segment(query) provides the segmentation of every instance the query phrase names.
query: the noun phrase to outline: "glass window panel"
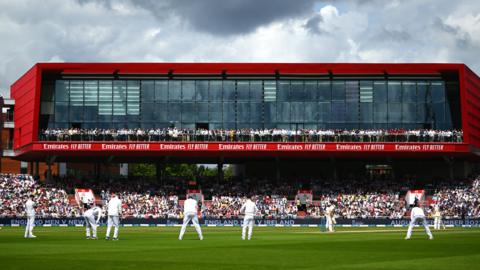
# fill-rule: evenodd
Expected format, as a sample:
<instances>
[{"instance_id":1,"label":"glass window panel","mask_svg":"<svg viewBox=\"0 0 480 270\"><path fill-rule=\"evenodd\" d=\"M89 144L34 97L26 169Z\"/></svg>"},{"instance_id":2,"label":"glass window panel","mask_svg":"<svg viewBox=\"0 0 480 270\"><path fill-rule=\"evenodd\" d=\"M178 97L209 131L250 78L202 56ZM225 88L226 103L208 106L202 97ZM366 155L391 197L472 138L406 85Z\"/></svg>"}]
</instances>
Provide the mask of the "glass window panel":
<instances>
[{"instance_id":1,"label":"glass window panel","mask_svg":"<svg viewBox=\"0 0 480 270\"><path fill-rule=\"evenodd\" d=\"M291 102L291 114L290 112L291 117L291 121L296 122L304 122L304 103L302 102Z\"/></svg>"},{"instance_id":2,"label":"glass window panel","mask_svg":"<svg viewBox=\"0 0 480 270\"><path fill-rule=\"evenodd\" d=\"M153 119L159 122L163 122L165 124L164 127L168 127L168 123L167 122L169 121L168 116L168 103L156 103L155 106L155 112L153 116ZM159 123L156 123L156 127L158 124Z\"/></svg>"},{"instance_id":3,"label":"glass window panel","mask_svg":"<svg viewBox=\"0 0 480 270\"><path fill-rule=\"evenodd\" d=\"M84 88L84 98L85 106L97 106L98 104L98 81L85 81Z\"/></svg>"},{"instance_id":4,"label":"glass window panel","mask_svg":"<svg viewBox=\"0 0 480 270\"><path fill-rule=\"evenodd\" d=\"M99 81L99 115L112 115L113 102L112 91L113 88L112 81ZM101 118L109 121L111 119L109 118Z\"/></svg>"},{"instance_id":5,"label":"glass window panel","mask_svg":"<svg viewBox=\"0 0 480 270\"><path fill-rule=\"evenodd\" d=\"M416 111L417 113L416 118L416 122L423 123L427 123L427 104L423 103L418 103L417 106Z\"/></svg>"},{"instance_id":6,"label":"glass window panel","mask_svg":"<svg viewBox=\"0 0 480 270\"><path fill-rule=\"evenodd\" d=\"M281 80L283 81L279 81L277 87L277 101L289 101L290 99L290 81L286 80Z\"/></svg>"},{"instance_id":7,"label":"glass window panel","mask_svg":"<svg viewBox=\"0 0 480 270\"><path fill-rule=\"evenodd\" d=\"M176 123L181 121L181 103L177 102L171 102L169 103L168 104L168 116L167 121L168 121L174 124L175 124L176 127L178 123Z\"/></svg>"},{"instance_id":8,"label":"glass window panel","mask_svg":"<svg viewBox=\"0 0 480 270\"><path fill-rule=\"evenodd\" d=\"M402 99L405 104L405 102L407 103L416 102L417 98L416 83L414 82L403 82L402 87L403 85Z\"/></svg>"},{"instance_id":9,"label":"glass window panel","mask_svg":"<svg viewBox=\"0 0 480 270\"><path fill-rule=\"evenodd\" d=\"M388 117L387 119L388 113L388 108L387 103L375 103L374 106L374 122L384 124L388 122Z\"/></svg>"},{"instance_id":10,"label":"glass window panel","mask_svg":"<svg viewBox=\"0 0 480 270\"><path fill-rule=\"evenodd\" d=\"M85 121L95 121L97 120L98 112L98 107L96 106L86 106L84 107L85 111Z\"/></svg>"},{"instance_id":11,"label":"glass window panel","mask_svg":"<svg viewBox=\"0 0 480 270\"><path fill-rule=\"evenodd\" d=\"M305 92L304 85L303 81L291 81L290 100L293 101L304 101L305 99ZM292 109L293 111L293 106Z\"/></svg>"},{"instance_id":12,"label":"glass window panel","mask_svg":"<svg viewBox=\"0 0 480 270\"><path fill-rule=\"evenodd\" d=\"M277 116L278 122L284 122L282 123L290 122L290 103L286 102L279 102L281 103L277 103L278 107L278 108Z\"/></svg>"},{"instance_id":13,"label":"glass window panel","mask_svg":"<svg viewBox=\"0 0 480 270\"><path fill-rule=\"evenodd\" d=\"M209 98L208 93L208 80L197 80L196 83L196 100L199 101L208 101Z\"/></svg>"},{"instance_id":14,"label":"glass window panel","mask_svg":"<svg viewBox=\"0 0 480 270\"><path fill-rule=\"evenodd\" d=\"M384 81L375 81L373 84L373 90L374 102L377 103L382 103L387 102L387 91L386 82Z\"/></svg>"},{"instance_id":15,"label":"glass window panel","mask_svg":"<svg viewBox=\"0 0 480 270\"><path fill-rule=\"evenodd\" d=\"M401 85L400 81L389 81L388 84L388 102L401 102L401 94L402 88L401 90Z\"/></svg>"},{"instance_id":16,"label":"glass window panel","mask_svg":"<svg viewBox=\"0 0 480 270\"><path fill-rule=\"evenodd\" d=\"M347 104L346 102L346 122L348 122L353 123L353 122L357 123L359 120L359 103L348 102Z\"/></svg>"},{"instance_id":17,"label":"glass window panel","mask_svg":"<svg viewBox=\"0 0 480 270\"><path fill-rule=\"evenodd\" d=\"M266 102L275 102L277 99L277 85L276 81L264 81L263 91L264 91L263 95L265 103Z\"/></svg>"},{"instance_id":18,"label":"glass window panel","mask_svg":"<svg viewBox=\"0 0 480 270\"><path fill-rule=\"evenodd\" d=\"M329 81L319 81L318 84L318 97L319 101L330 101L331 99L331 82Z\"/></svg>"},{"instance_id":19,"label":"glass window panel","mask_svg":"<svg viewBox=\"0 0 480 270\"><path fill-rule=\"evenodd\" d=\"M194 101L195 99L195 81L191 80L183 80L182 82L181 80L182 88L182 100L185 101Z\"/></svg>"},{"instance_id":20,"label":"glass window panel","mask_svg":"<svg viewBox=\"0 0 480 270\"><path fill-rule=\"evenodd\" d=\"M357 81L346 81L346 102L352 103L355 102L359 102L359 82Z\"/></svg>"},{"instance_id":21,"label":"glass window panel","mask_svg":"<svg viewBox=\"0 0 480 270\"><path fill-rule=\"evenodd\" d=\"M373 102L373 82L371 81L360 81L360 94L359 98L361 103L369 103Z\"/></svg>"},{"instance_id":22,"label":"glass window panel","mask_svg":"<svg viewBox=\"0 0 480 270\"><path fill-rule=\"evenodd\" d=\"M155 98L155 83L154 81L144 80L146 81L141 81L141 102L143 103L147 103L154 102Z\"/></svg>"},{"instance_id":23,"label":"glass window panel","mask_svg":"<svg viewBox=\"0 0 480 270\"><path fill-rule=\"evenodd\" d=\"M49 82L49 83L46 84L42 86L41 93L41 101L49 102L53 102L54 100L55 86L54 84Z\"/></svg>"},{"instance_id":24,"label":"glass window panel","mask_svg":"<svg viewBox=\"0 0 480 270\"><path fill-rule=\"evenodd\" d=\"M405 123L415 123L416 121L416 103L403 103L402 106L402 122Z\"/></svg>"},{"instance_id":25,"label":"glass window panel","mask_svg":"<svg viewBox=\"0 0 480 270\"><path fill-rule=\"evenodd\" d=\"M317 105L319 105L319 110L318 108L319 114L319 122L322 123L326 123L330 122L331 118L331 103L329 102L321 102Z\"/></svg>"},{"instance_id":26,"label":"glass window panel","mask_svg":"<svg viewBox=\"0 0 480 270\"><path fill-rule=\"evenodd\" d=\"M222 112L223 104L220 102L211 102L209 108L209 117L210 121L218 122L222 122Z\"/></svg>"},{"instance_id":27,"label":"glass window panel","mask_svg":"<svg viewBox=\"0 0 480 270\"><path fill-rule=\"evenodd\" d=\"M388 106L388 120L389 124L401 123L401 116L402 108L401 103L389 103Z\"/></svg>"},{"instance_id":28,"label":"glass window panel","mask_svg":"<svg viewBox=\"0 0 480 270\"><path fill-rule=\"evenodd\" d=\"M431 91L432 101L435 103L444 102L445 100L445 87L443 82L432 82L431 85Z\"/></svg>"},{"instance_id":29,"label":"glass window panel","mask_svg":"<svg viewBox=\"0 0 480 270\"><path fill-rule=\"evenodd\" d=\"M223 104L223 121L226 122L235 122L235 103L231 102L226 102L224 103Z\"/></svg>"},{"instance_id":30,"label":"glass window panel","mask_svg":"<svg viewBox=\"0 0 480 270\"><path fill-rule=\"evenodd\" d=\"M307 122L317 122L318 120L318 103L314 102L305 102L304 105L304 121Z\"/></svg>"},{"instance_id":31,"label":"glass window panel","mask_svg":"<svg viewBox=\"0 0 480 270\"><path fill-rule=\"evenodd\" d=\"M195 103L191 102L187 102L189 103L182 103L182 110L181 114L182 122L195 122L195 118L196 112Z\"/></svg>"},{"instance_id":32,"label":"glass window panel","mask_svg":"<svg viewBox=\"0 0 480 270\"><path fill-rule=\"evenodd\" d=\"M317 85L317 81L313 81L307 80L309 81L305 81L304 87L305 91L305 101L314 101L318 100L318 94Z\"/></svg>"},{"instance_id":33,"label":"glass window panel","mask_svg":"<svg viewBox=\"0 0 480 270\"><path fill-rule=\"evenodd\" d=\"M140 112L140 81L128 81L127 84L127 115L132 116L134 116L134 117L129 117L130 120L134 121L138 121L138 117L136 117L135 116L139 116Z\"/></svg>"},{"instance_id":34,"label":"glass window panel","mask_svg":"<svg viewBox=\"0 0 480 270\"><path fill-rule=\"evenodd\" d=\"M67 102L69 99L69 81L57 80L55 84L55 101L62 102Z\"/></svg>"},{"instance_id":35,"label":"glass window panel","mask_svg":"<svg viewBox=\"0 0 480 270\"><path fill-rule=\"evenodd\" d=\"M223 83L223 100L226 101L235 101L236 92L235 85L235 81L233 80L224 80Z\"/></svg>"},{"instance_id":36,"label":"glass window panel","mask_svg":"<svg viewBox=\"0 0 480 270\"><path fill-rule=\"evenodd\" d=\"M70 95L70 106L83 106L83 100L84 96L83 91L83 81L70 81L70 87L69 91Z\"/></svg>"},{"instance_id":37,"label":"glass window panel","mask_svg":"<svg viewBox=\"0 0 480 270\"><path fill-rule=\"evenodd\" d=\"M68 122L69 118L69 109L68 102L56 102L55 105L55 121L58 122Z\"/></svg>"},{"instance_id":38,"label":"glass window panel","mask_svg":"<svg viewBox=\"0 0 480 270\"><path fill-rule=\"evenodd\" d=\"M222 81L220 80L210 80L209 90L210 100L211 101L222 101Z\"/></svg>"},{"instance_id":39,"label":"glass window panel","mask_svg":"<svg viewBox=\"0 0 480 270\"><path fill-rule=\"evenodd\" d=\"M253 123L258 123L262 122L263 110L263 108L262 103L250 103L250 122Z\"/></svg>"},{"instance_id":40,"label":"glass window panel","mask_svg":"<svg viewBox=\"0 0 480 270\"><path fill-rule=\"evenodd\" d=\"M181 81L179 80L168 80L168 100L171 101L180 101L181 99Z\"/></svg>"},{"instance_id":41,"label":"glass window panel","mask_svg":"<svg viewBox=\"0 0 480 270\"><path fill-rule=\"evenodd\" d=\"M417 85L417 103L430 103L431 101L431 94L429 90L430 89L427 83L425 82L418 82Z\"/></svg>"},{"instance_id":42,"label":"glass window panel","mask_svg":"<svg viewBox=\"0 0 480 270\"><path fill-rule=\"evenodd\" d=\"M84 119L84 107L78 106L70 106L69 113L70 111L70 122L82 122Z\"/></svg>"},{"instance_id":43,"label":"glass window panel","mask_svg":"<svg viewBox=\"0 0 480 270\"><path fill-rule=\"evenodd\" d=\"M432 105L433 111L434 121L438 123L439 122L445 122L445 103L441 102L437 103L433 103L433 107Z\"/></svg>"},{"instance_id":44,"label":"glass window panel","mask_svg":"<svg viewBox=\"0 0 480 270\"><path fill-rule=\"evenodd\" d=\"M264 113L265 123L274 123L277 121L276 118L277 108L276 103L271 102L268 102L264 103Z\"/></svg>"},{"instance_id":45,"label":"glass window panel","mask_svg":"<svg viewBox=\"0 0 480 270\"><path fill-rule=\"evenodd\" d=\"M244 102L240 102L238 103L237 104L237 121L239 122L246 123L250 122L250 112L249 114L250 108L249 103Z\"/></svg>"},{"instance_id":46,"label":"glass window panel","mask_svg":"<svg viewBox=\"0 0 480 270\"><path fill-rule=\"evenodd\" d=\"M251 81L250 84L250 100L254 102L259 102L263 101L263 88L262 81Z\"/></svg>"},{"instance_id":47,"label":"glass window panel","mask_svg":"<svg viewBox=\"0 0 480 270\"><path fill-rule=\"evenodd\" d=\"M155 116L156 112L155 113L155 108L157 104L151 103L143 103L141 104L142 116L142 120L145 121L152 121L156 120Z\"/></svg>"},{"instance_id":48,"label":"glass window panel","mask_svg":"<svg viewBox=\"0 0 480 270\"><path fill-rule=\"evenodd\" d=\"M116 116L121 116L126 115L126 103L127 99L126 86L126 81L114 81L113 84L113 115ZM113 120L116 121L123 121L121 120L125 118L118 117L114 117Z\"/></svg>"},{"instance_id":49,"label":"glass window panel","mask_svg":"<svg viewBox=\"0 0 480 270\"><path fill-rule=\"evenodd\" d=\"M208 122L209 120L208 114L209 108L209 104L207 103L197 103L197 122ZM198 87L197 89L197 94L198 92Z\"/></svg>"},{"instance_id":50,"label":"glass window panel","mask_svg":"<svg viewBox=\"0 0 480 270\"><path fill-rule=\"evenodd\" d=\"M331 107L332 105L332 113L331 120L338 123L344 123L346 119L345 114L346 110L345 109L345 103L343 102L332 102Z\"/></svg>"},{"instance_id":51,"label":"glass window panel","mask_svg":"<svg viewBox=\"0 0 480 270\"><path fill-rule=\"evenodd\" d=\"M249 93L250 89L249 82L250 81L241 80L237 81L237 100L240 101L248 101L249 99Z\"/></svg>"},{"instance_id":52,"label":"glass window panel","mask_svg":"<svg viewBox=\"0 0 480 270\"><path fill-rule=\"evenodd\" d=\"M371 103L361 103L360 106L360 115L359 119L361 123L369 123L373 122L373 104Z\"/></svg>"},{"instance_id":53,"label":"glass window panel","mask_svg":"<svg viewBox=\"0 0 480 270\"><path fill-rule=\"evenodd\" d=\"M162 101L164 102L168 100L168 81L166 80L158 80L156 81L155 82L155 100L158 101Z\"/></svg>"},{"instance_id":54,"label":"glass window panel","mask_svg":"<svg viewBox=\"0 0 480 270\"><path fill-rule=\"evenodd\" d=\"M345 88L345 82L343 81L333 81L332 84L332 100L343 101L345 101L346 97ZM333 109L333 104L332 107Z\"/></svg>"}]
</instances>

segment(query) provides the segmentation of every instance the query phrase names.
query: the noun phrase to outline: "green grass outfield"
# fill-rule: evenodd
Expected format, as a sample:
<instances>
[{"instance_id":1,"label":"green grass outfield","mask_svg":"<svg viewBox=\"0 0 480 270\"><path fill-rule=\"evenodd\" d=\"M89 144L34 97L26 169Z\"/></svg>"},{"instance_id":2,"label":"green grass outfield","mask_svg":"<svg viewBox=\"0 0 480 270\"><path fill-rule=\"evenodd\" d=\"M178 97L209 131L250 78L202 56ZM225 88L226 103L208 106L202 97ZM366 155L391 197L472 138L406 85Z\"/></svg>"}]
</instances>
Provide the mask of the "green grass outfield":
<instances>
[{"instance_id":1,"label":"green grass outfield","mask_svg":"<svg viewBox=\"0 0 480 270\"><path fill-rule=\"evenodd\" d=\"M332 234L320 232L318 228L289 228L255 227L252 241L241 241L239 227L203 227L205 240L199 242L193 228L189 227L183 241L177 240L179 227L131 227L121 228L119 241L103 241L105 227L99 228L99 240L84 240L84 228L76 227L36 227L34 232L38 238L34 239L23 239L23 228L5 227L0 230L0 269L80 269L84 270L105 269L228 269L236 270L245 269L253 270L260 269L433 269L480 269L480 228L450 228L444 231L433 232L436 239L430 241L420 228L416 228L410 241L404 240L406 228L343 228Z\"/></svg>"}]
</instances>

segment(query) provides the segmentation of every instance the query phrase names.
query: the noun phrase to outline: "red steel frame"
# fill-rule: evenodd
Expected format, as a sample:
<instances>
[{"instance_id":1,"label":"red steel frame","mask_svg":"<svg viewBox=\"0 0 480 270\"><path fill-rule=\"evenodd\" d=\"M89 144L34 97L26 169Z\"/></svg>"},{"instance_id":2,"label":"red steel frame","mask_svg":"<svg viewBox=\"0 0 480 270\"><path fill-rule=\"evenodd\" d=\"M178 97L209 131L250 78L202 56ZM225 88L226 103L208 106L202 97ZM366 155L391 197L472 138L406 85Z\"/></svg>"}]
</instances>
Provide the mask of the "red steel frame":
<instances>
[{"instance_id":1,"label":"red steel frame","mask_svg":"<svg viewBox=\"0 0 480 270\"><path fill-rule=\"evenodd\" d=\"M43 74L80 75L113 75L118 76L153 75L168 76L183 75L236 76L243 75L260 76L264 75L271 76L277 75L292 76L312 75L329 76L354 76L371 75L382 76L395 75L418 76L427 75L439 76L445 73L452 73L458 75L459 80L462 126L464 133L464 143L458 144L456 148L450 148L444 153L463 152L470 155L477 152L480 147L480 78L464 64L453 63L443 64L388 64L334 63L178 63L37 63L11 86L11 97L17 101L14 111L14 148L19 158L28 158L29 153L47 155L58 154L63 151L55 152L42 150L41 145L38 141L38 128L40 112L40 99ZM102 150L106 154L127 155L135 152ZM71 153L95 154L99 151L76 150ZM291 155L289 151L279 151L287 156ZM175 152L161 154L175 154ZM228 151L221 154L228 155Z\"/></svg>"}]
</instances>

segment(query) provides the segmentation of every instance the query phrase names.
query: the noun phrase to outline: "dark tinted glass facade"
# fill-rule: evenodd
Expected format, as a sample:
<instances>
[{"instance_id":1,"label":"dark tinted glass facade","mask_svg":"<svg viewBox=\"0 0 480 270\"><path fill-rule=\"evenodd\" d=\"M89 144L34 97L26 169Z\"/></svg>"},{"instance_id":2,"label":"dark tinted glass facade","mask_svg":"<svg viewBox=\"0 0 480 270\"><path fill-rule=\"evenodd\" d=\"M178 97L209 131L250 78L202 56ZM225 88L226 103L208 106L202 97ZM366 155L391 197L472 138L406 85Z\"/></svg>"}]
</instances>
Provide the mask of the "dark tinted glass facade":
<instances>
[{"instance_id":1,"label":"dark tinted glass facade","mask_svg":"<svg viewBox=\"0 0 480 270\"><path fill-rule=\"evenodd\" d=\"M453 123L460 117L451 114L460 114L460 108L455 108L459 98L458 89L453 90L454 94L447 93L444 81L440 80L254 80L195 80L172 79L168 80L56 80L42 86L40 129L51 128L162 128L174 126L181 128L207 127L211 129L272 128L298 129L302 128L317 129L350 129L397 128L416 129L420 128L449 129L459 127L460 123Z\"/></svg>"}]
</instances>

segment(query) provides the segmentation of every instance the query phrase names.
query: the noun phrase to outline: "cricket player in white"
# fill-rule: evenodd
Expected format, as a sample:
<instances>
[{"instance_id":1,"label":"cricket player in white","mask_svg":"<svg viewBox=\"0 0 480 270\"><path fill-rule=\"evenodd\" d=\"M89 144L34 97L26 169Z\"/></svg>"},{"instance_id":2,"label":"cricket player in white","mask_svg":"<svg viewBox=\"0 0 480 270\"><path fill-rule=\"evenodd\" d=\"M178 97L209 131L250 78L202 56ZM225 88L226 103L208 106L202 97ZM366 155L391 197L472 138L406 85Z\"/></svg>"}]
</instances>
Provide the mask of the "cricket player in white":
<instances>
[{"instance_id":1,"label":"cricket player in white","mask_svg":"<svg viewBox=\"0 0 480 270\"><path fill-rule=\"evenodd\" d=\"M240 213L244 213L244 217L242 229L242 240L245 240L246 232L248 226L248 240L251 240L253 230L254 220L255 214L257 213L258 209L255 203L249 198L246 201L242 206L240 210Z\"/></svg>"},{"instance_id":2,"label":"cricket player in white","mask_svg":"<svg viewBox=\"0 0 480 270\"><path fill-rule=\"evenodd\" d=\"M197 201L190 196L189 197L184 203L184 213L183 224L180 231L179 240L182 240L187 226L191 220L193 224L198 235L200 240L203 240L203 237L201 229L198 220L198 208Z\"/></svg>"},{"instance_id":3,"label":"cricket player in white","mask_svg":"<svg viewBox=\"0 0 480 270\"><path fill-rule=\"evenodd\" d=\"M90 239L91 234L90 233L90 229L91 227L93 233L92 238L93 239L97 239L97 228L99 225L99 221L102 215L102 211L101 208L96 206L92 204L90 209L84 212L83 216L85 220L86 230L86 239Z\"/></svg>"},{"instance_id":4,"label":"cricket player in white","mask_svg":"<svg viewBox=\"0 0 480 270\"><path fill-rule=\"evenodd\" d=\"M113 193L112 192L111 198L107 205L107 216L108 214L107 225L106 240L109 240L110 238L111 227L114 226L114 229L113 240L118 240L118 232L120 223L120 219L122 212L122 203L120 199Z\"/></svg>"},{"instance_id":5,"label":"cricket player in white","mask_svg":"<svg viewBox=\"0 0 480 270\"><path fill-rule=\"evenodd\" d=\"M439 205L436 205L434 208L433 216L434 218L434 229L436 230L440 230L441 224L443 227L443 229L445 229L445 225L443 224L442 219L441 211Z\"/></svg>"},{"instance_id":6,"label":"cricket player in white","mask_svg":"<svg viewBox=\"0 0 480 270\"><path fill-rule=\"evenodd\" d=\"M334 225L336 222L334 215L335 206L332 204L326 208L326 214L325 212L326 220L326 226L329 232L334 232Z\"/></svg>"},{"instance_id":7,"label":"cricket player in white","mask_svg":"<svg viewBox=\"0 0 480 270\"><path fill-rule=\"evenodd\" d=\"M24 238L29 238L37 238L36 237L32 232L35 225L35 204L33 200L35 196L31 195L30 195L25 205L25 210L27 218L27 221Z\"/></svg>"},{"instance_id":8,"label":"cricket player in white","mask_svg":"<svg viewBox=\"0 0 480 270\"><path fill-rule=\"evenodd\" d=\"M423 209L418 206L416 203L414 207L411 211L411 220L408 228L407 235L405 239L409 240L411 236L413 228L418 220L422 221L424 227L426 232L429 237L430 240L433 240L433 236L428 226L425 215Z\"/></svg>"}]
</instances>

